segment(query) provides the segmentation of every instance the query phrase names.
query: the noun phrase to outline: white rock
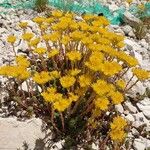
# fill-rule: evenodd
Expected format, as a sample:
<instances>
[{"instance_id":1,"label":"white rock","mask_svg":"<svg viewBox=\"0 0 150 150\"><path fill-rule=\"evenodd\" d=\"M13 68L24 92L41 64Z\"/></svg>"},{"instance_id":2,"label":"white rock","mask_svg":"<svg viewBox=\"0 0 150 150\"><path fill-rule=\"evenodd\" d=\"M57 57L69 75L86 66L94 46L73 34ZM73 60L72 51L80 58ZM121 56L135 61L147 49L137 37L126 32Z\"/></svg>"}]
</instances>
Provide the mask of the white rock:
<instances>
[{"instance_id":1,"label":"white rock","mask_svg":"<svg viewBox=\"0 0 150 150\"><path fill-rule=\"evenodd\" d=\"M4 28L0 28L0 34L6 33L8 31Z\"/></svg>"},{"instance_id":2,"label":"white rock","mask_svg":"<svg viewBox=\"0 0 150 150\"><path fill-rule=\"evenodd\" d=\"M143 105L144 106L145 106L149 105L150 107L150 98L146 97L147 98L143 98L145 99L139 102L139 103Z\"/></svg>"},{"instance_id":3,"label":"white rock","mask_svg":"<svg viewBox=\"0 0 150 150\"><path fill-rule=\"evenodd\" d=\"M143 22L141 20L137 18L129 12L127 11L123 14L124 22L126 23L133 27L134 27L141 24Z\"/></svg>"},{"instance_id":4,"label":"white rock","mask_svg":"<svg viewBox=\"0 0 150 150\"><path fill-rule=\"evenodd\" d=\"M132 31L131 30L128 34L129 37L134 38L136 37L134 32Z\"/></svg>"},{"instance_id":5,"label":"white rock","mask_svg":"<svg viewBox=\"0 0 150 150\"><path fill-rule=\"evenodd\" d=\"M146 59L148 60L143 60L140 64L142 68L146 70L150 70L150 59ZM143 57L143 59L144 59L144 58Z\"/></svg>"},{"instance_id":6,"label":"white rock","mask_svg":"<svg viewBox=\"0 0 150 150\"><path fill-rule=\"evenodd\" d=\"M54 148L55 147L53 150L59 150L63 148L62 145L64 142L64 140L62 140L54 144Z\"/></svg>"},{"instance_id":7,"label":"white rock","mask_svg":"<svg viewBox=\"0 0 150 150\"><path fill-rule=\"evenodd\" d=\"M133 145L135 149L136 150L145 150L146 146L146 145L142 140L138 138L139 139L135 139Z\"/></svg>"},{"instance_id":8,"label":"white rock","mask_svg":"<svg viewBox=\"0 0 150 150\"><path fill-rule=\"evenodd\" d=\"M134 121L132 125L137 128L142 125L146 124L148 126L150 124L149 120L147 120L142 112L138 112L140 113L134 114L132 115L134 116L136 121L135 122Z\"/></svg>"},{"instance_id":9,"label":"white rock","mask_svg":"<svg viewBox=\"0 0 150 150\"><path fill-rule=\"evenodd\" d=\"M131 50L129 51L135 50L135 51L140 49L141 47L141 46L137 44L139 43L132 41L134 40L126 39L124 41L127 47L127 49Z\"/></svg>"},{"instance_id":10,"label":"white rock","mask_svg":"<svg viewBox=\"0 0 150 150\"><path fill-rule=\"evenodd\" d=\"M33 149L35 145L35 141L39 138L44 138L44 134L41 130L42 122L40 119L34 119L36 118L26 121L27 122L22 122L18 121L14 118L0 118L0 145L1 149L17 149L22 148L23 142L25 142L26 141L29 145L29 149Z\"/></svg>"},{"instance_id":11,"label":"white rock","mask_svg":"<svg viewBox=\"0 0 150 150\"><path fill-rule=\"evenodd\" d=\"M94 144L96 143L92 143L92 149L95 150L99 149L98 143Z\"/></svg>"},{"instance_id":12,"label":"white rock","mask_svg":"<svg viewBox=\"0 0 150 150\"><path fill-rule=\"evenodd\" d=\"M144 110L143 113L149 120L150 118L150 107L149 110Z\"/></svg>"},{"instance_id":13,"label":"white rock","mask_svg":"<svg viewBox=\"0 0 150 150\"><path fill-rule=\"evenodd\" d=\"M21 84L21 87L19 86L20 91L22 87L23 91L29 92L28 91L28 88L26 82L25 81Z\"/></svg>"},{"instance_id":14,"label":"white rock","mask_svg":"<svg viewBox=\"0 0 150 150\"><path fill-rule=\"evenodd\" d=\"M120 104L119 104L115 106L116 110L121 113L125 112L124 111L124 109L122 105Z\"/></svg>"},{"instance_id":15,"label":"white rock","mask_svg":"<svg viewBox=\"0 0 150 150\"><path fill-rule=\"evenodd\" d=\"M112 13L113 12L117 10L118 10L119 7L117 5L113 4L111 5L109 5L109 9Z\"/></svg>"},{"instance_id":16,"label":"white rock","mask_svg":"<svg viewBox=\"0 0 150 150\"><path fill-rule=\"evenodd\" d=\"M137 129L133 128L131 130L134 136L139 136L139 133Z\"/></svg>"},{"instance_id":17,"label":"white rock","mask_svg":"<svg viewBox=\"0 0 150 150\"><path fill-rule=\"evenodd\" d=\"M124 103L127 108L128 108L130 112L134 113L138 112L136 107L131 104L133 103L130 102L126 102Z\"/></svg>"},{"instance_id":18,"label":"white rock","mask_svg":"<svg viewBox=\"0 0 150 150\"><path fill-rule=\"evenodd\" d=\"M75 20L79 21L83 21L83 18L81 16L77 16L76 14L75 19Z\"/></svg>"},{"instance_id":19,"label":"white rock","mask_svg":"<svg viewBox=\"0 0 150 150\"><path fill-rule=\"evenodd\" d=\"M121 29L123 30L125 34L130 34L128 33L132 31L132 27L128 25L126 25Z\"/></svg>"},{"instance_id":20,"label":"white rock","mask_svg":"<svg viewBox=\"0 0 150 150\"><path fill-rule=\"evenodd\" d=\"M134 116L130 114L129 114L126 116L124 117L131 122L134 122L135 120Z\"/></svg>"},{"instance_id":21,"label":"white rock","mask_svg":"<svg viewBox=\"0 0 150 150\"><path fill-rule=\"evenodd\" d=\"M136 96L136 93L140 93L138 94L143 95L145 93L146 87L142 84L144 83L139 82L134 86L132 88L128 93L132 94L132 96ZM133 81L132 83L134 83Z\"/></svg>"},{"instance_id":22,"label":"white rock","mask_svg":"<svg viewBox=\"0 0 150 150\"><path fill-rule=\"evenodd\" d=\"M110 24L109 26L113 28L113 29L117 29L120 28L119 25L114 25Z\"/></svg>"},{"instance_id":23,"label":"white rock","mask_svg":"<svg viewBox=\"0 0 150 150\"><path fill-rule=\"evenodd\" d=\"M143 83L139 81L140 82L136 82L138 83L132 87L128 92L128 94L132 96L132 97L136 96L136 93L140 93L138 94L143 95L145 93L146 87L146 85L145 87ZM132 73L130 69L125 75L124 78L125 76L126 81L129 81L132 76ZM136 83L134 82L138 79L136 78L137 77L133 78L128 87L129 87L134 83Z\"/></svg>"},{"instance_id":24,"label":"white rock","mask_svg":"<svg viewBox=\"0 0 150 150\"><path fill-rule=\"evenodd\" d=\"M115 30L115 33L123 35L125 35L122 29L118 28L119 29Z\"/></svg>"},{"instance_id":25,"label":"white rock","mask_svg":"<svg viewBox=\"0 0 150 150\"><path fill-rule=\"evenodd\" d=\"M143 39L139 42L141 46L147 49L149 48L149 44L147 43L145 39Z\"/></svg>"},{"instance_id":26,"label":"white rock","mask_svg":"<svg viewBox=\"0 0 150 150\"><path fill-rule=\"evenodd\" d=\"M139 103L136 104L141 111L148 110L150 110L150 106L146 105L146 106Z\"/></svg>"}]
</instances>

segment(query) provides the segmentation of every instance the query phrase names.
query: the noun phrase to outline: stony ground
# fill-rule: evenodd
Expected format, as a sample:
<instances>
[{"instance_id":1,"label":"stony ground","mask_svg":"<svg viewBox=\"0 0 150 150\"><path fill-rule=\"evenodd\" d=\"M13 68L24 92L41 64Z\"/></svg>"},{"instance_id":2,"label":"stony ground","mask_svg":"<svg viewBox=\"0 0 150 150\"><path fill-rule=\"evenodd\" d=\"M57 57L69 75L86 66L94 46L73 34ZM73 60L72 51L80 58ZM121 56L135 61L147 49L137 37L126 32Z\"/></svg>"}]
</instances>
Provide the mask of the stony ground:
<instances>
[{"instance_id":1,"label":"stony ground","mask_svg":"<svg viewBox=\"0 0 150 150\"><path fill-rule=\"evenodd\" d=\"M150 80L143 83L139 82L128 95L130 97L128 101L126 101L124 105L120 105L116 106L117 110L126 118L133 123L133 128L131 129L131 133L129 133L129 140L133 145L133 150L144 150L150 147L150 92L140 100L137 96L137 92L141 95L145 94L148 88L150 88ZM8 112L7 107L2 107L0 110L0 149L7 149L5 150L12 149L18 149L16 148L24 149L22 146L25 141L29 144L29 149L34 149L36 140L40 138L44 138L44 134L41 130L42 122L40 119L36 119L34 118L30 120L24 121L26 122L18 121L15 117L11 118L6 118ZM115 32L126 36L125 42L126 44L125 51L134 56L139 60L141 67L145 69L150 70L150 31L147 30L146 36L141 39L142 40L137 40L137 39L134 33L133 26L134 23L139 23L139 20L130 15L127 11L124 16L125 20L125 24L120 26L116 25L110 25L110 29ZM6 37L10 34L13 34L17 36L21 34L16 24L20 21L24 20L28 21L30 28L27 30L31 30L36 33L36 28L34 24L30 19L37 15L37 12L30 10L19 10L9 9L7 14L0 14L0 66L4 63L9 63L13 58L12 52L9 47L6 41ZM118 0L112 1L107 0L105 3L112 11L119 8L120 5L122 4L128 8L128 4ZM25 50L26 46L19 40L16 45L18 49ZM2 100L5 94L0 86L0 94ZM61 144L57 144L57 147L53 149L60 149ZM130 72L125 78L130 78ZM141 1L135 1L135 3L141 3ZM0 7L0 12L4 9ZM5 81L1 78L0 78L1 82ZM37 147L38 150L42 148Z\"/></svg>"}]
</instances>

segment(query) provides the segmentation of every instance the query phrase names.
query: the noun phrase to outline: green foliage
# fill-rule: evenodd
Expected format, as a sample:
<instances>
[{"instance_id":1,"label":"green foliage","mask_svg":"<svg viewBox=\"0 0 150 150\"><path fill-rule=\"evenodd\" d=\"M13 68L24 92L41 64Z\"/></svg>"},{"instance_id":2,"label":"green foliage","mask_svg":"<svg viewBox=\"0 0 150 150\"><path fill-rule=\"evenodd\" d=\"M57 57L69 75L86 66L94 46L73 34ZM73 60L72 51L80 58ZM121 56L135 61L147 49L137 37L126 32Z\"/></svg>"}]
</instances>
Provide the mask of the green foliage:
<instances>
[{"instance_id":1,"label":"green foliage","mask_svg":"<svg viewBox=\"0 0 150 150\"><path fill-rule=\"evenodd\" d=\"M48 0L36 0L35 5L35 9L39 12L41 12L45 10L48 3Z\"/></svg>"}]
</instances>

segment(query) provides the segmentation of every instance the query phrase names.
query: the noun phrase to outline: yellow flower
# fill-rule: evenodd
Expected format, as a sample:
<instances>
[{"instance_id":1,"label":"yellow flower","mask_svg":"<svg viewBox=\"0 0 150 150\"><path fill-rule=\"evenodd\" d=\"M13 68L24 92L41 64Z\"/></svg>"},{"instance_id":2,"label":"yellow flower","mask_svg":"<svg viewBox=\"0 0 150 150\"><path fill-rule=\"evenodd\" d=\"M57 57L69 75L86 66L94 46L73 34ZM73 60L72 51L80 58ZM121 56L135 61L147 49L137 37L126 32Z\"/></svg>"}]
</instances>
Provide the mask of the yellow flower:
<instances>
[{"instance_id":1,"label":"yellow flower","mask_svg":"<svg viewBox=\"0 0 150 150\"><path fill-rule=\"evenodd\" d=\"M126 82L123 80L121 79L117 81L116 84L116 85L122 89L124 89L126 86Z\"/></svg>"},{"instance_id":2,"label":"yellow flower","mask_svg":"<svg viewBox=\"0 0 150 150\"><path fill-rule=\"evenodd\" d=\"M12 35L11 35L7 37L7 41L12 44L14 44L16 40L16 37Z\"/></svg>"},{"instance_id":3,"label":"yellow flower","mask_svg":"<svg viewBox=\"0 0 150 150\"><path fill-rule=\"evenodd\" d=\"M90 85L91 83L91 78L87 75L81 75L79 78L79 82L81 87L86 87Z\"/></svg>"},{"instance_id":4,"label":"yellow flower","mask_svg":"<svg viewBox=\"0 0 150 150\"><path fill-rule=\"evenodd\" d=\"M95 20L92 22L93 26L100 27L100 26L104 26L104 27L110 24L109 23L109 22L105 17L101 16L98 18L96 19L98 20Z\"/></svg>"},{"instance_id":5,"label":"yellow flower","mask_svg":"<svg viewBox=\"0 0 150 150\"><path fill-rule=\"evenodd\" d=\"M88 37L85 37L81 39L81 42L87 46L90 44L93 44L93 40Z\"/></svg>"},{"instance_id":6,"label":"yellow flower","mask_svg":"<svg viewBox=\"0 0 150 150\"><path fill-rule=\"evenodd\" d=\"M51 78L49 74L49 72L43 71L39 73L37 72L34 74L33 79L36 83L40 84L44 84L51 80Z\"/></svg>"},{"instance_id":7,"label":"yellow flower","mask_svg":"<svg viewBox=\"0 0 150 150\"><path fill-rule=\"evenodd\" d=\"M111 131L110 132L110 136L112 140L118 142L122 142L125 138L127 135L123 130L113 130Z\"/></svg>"},{"instance_id":8,"label":"yellow flower","mask_svg":"<svg viewBox=\"0 0 150 150\"><path fill-rule=\"evenodd\" d=\"M100 96L103 96L109 93L112 89L112 88L106 81L102 80L97 80L97 82L93 84L92 85L93 90Z\"/></svg>"},{"instance_id":9,"label":"yellow flower","mask_svg":"<svg viewBox=\"0 0 150 150\"><path fill-rule=\"evenodd\" d=\"M62 18L63 12L62 11L54 10L56 11L52 11L52 16L60 18L61 16Z\"/></svg>"},{"instance_id":10,"label":"yellow flower","mask_svg":"<svg viewBox=\"0 0 150 150\"><path fill-rule=\"evenodd\" d=\"M34 48L34 52L39 54L40 55L44 55L42 54L46 53L47 49L46 51L46 48L40 47L35 49Z\"/></svg>"},{"instance_id":11,"label":"yellow flower","mask_svg":"<svg viewBox=\"0 0 150 150\"><path fill-rule=\"evenodd\" d=\"M60 73L57 71L53 71L49 73L52 79L60 78Z\"/></svg>"},{"instance_id":12,"label":"yellow flower","mask_svg":"<svg viewBox=\"0 0 150 150\"><path fill-rule=\"evenodd\" d=\"M100 98L99 98L95 100L95 106L100 109L104 111L108 109L109 102L108 98L104 98L106 97L102 98L104 97Z\"/></svg>"},{"instance_id":13,"label":"yellow flower","mask_svg":"<svg viewBox=\"0 0 150 150\"><path fill-rule=\"evenodd\" d=\"M45 22L50 24L54 22L54 18L46 18Z\"/></svg>"},{"instance_id":14,"label":"yellow flower","mask_svg":"<svg viewBox=\"0 0 150 150\"><path fill-rule=\"evenodd\" d=\"M47 18L43 17L37 17L32 20L38 24L42 24L45 20Z\"/></svg>"},{"instance_id":15,"label":"yellow flower","mask_svg":"<svg viewBox=\"0 0 150 150\"><path fill-rule=\"evenodd\" d=\"M74 70L69 70L69 75L74 76L78 75L81 71L81 70L75 68Z\"/></svg>"},{"instance_id":16,"label":"yellow flower","mask_svg":"<svg viewBox=\"0 0 150 150\"><path fill-rule=\"evenodd\" d=\"M124 101L124 96L122 95L123 94L117 91L116 92L112 91L109 93L109 97L110 96L113 103L114 104L116 105L119 104Z\"/></svg>"},{"instance_id":17,"label":"yellow flower","mask_svg":"<svg viewBox=\"0 0 150 150\"><path fill-rule=\"evenodd\" d=\"M105 75L112 76L121 71L122 69L121 64L120 66L117 62L113 62L105 61L103 65L102 70Z\"/></svg>"},{"instance_id":18,"label":"yellow flower","mask_svg":"<svg viewBox=\"0 0 150 150\"><path fill-rule=\"evenodd\" d=\"M16 78L20 80L25 80L30 77L31 73L24 68L25 67L19 66L4 66L0 68L0 75L2 75L10 77Z\"/></svg>"},{"instance_id":19,"label":"yellow flower","mask_svg":"<svg viewBox=\"0 0 150 150\"><path fill-rule=\"evenodd\" d=\"M85 62L85 65L89 68L94 71L101 71L102 69L102 65L103 67L102 63L104 59L104 56L101 52L96 51L92 52L92 53L90 57L88 62Z\"/></svg>"},{"instance_id":20,"label":"yellow flower","mask_svg":"<svg viewBox=\"0 0 150 150\"><path fill-rule=\"evenodd\" d=\"M59 110L57 111L62 112L69 107L71 103L68 99L64 99L62 98L61 100L57 101L53 104L54 109Z\"/></svg>"},{"instance_id":21,"label":"yellow flower","mask_svg":"<svg viewBox=\"0 0 150 150\"><path fill-rule=\"evenodd\" d=\"M72 51L70 52L69 52L65 55L70 59L68 60L75 61L79 61L81 58L81 53L77 51Z\"/></svg>"},{"instance_id":22,"label":"yellow flower","mask_svg":"<svg viewBox=\"0 0 150 150\"><path fill-rule=\"evenodd\" d=\"M40 29L44 31L45 30L48 28L48 24L41 24L39 27Z\"/></svg>"},{"instance_id":23,"label":"yellow flower","mask_svg":"<svg viewBox=\"0 0 150 150\"><path fill-rule=\"evenodd\" d=\"M0 75L6 76L17 77L18 75L18 71L17 73L18 67L14 66L2 66L0 69Z\"/></svg>"},{"instance_id":24,"label":"yellow flower","mask_svg":"<svg viewBox=\"0 0 150 150\"><path fill-rule=\"evenodd\" d=\"M32 33L24 33L22 36L23 40L28 41L29 41L33 38L34 34Z\"/></svg>"},{"instance_id":25,"label":"yellow flower","mask_svg":"<svg viewBox=\"0 0 150 150\"><path fill-rule=\"evenodd\" d=\"M126 54L126 53L122 51L118 51L117 53L117 57L123 61L124 61L131 67L133 67L139 64L137 59L131 56Z\"/></svg>"},{"instance_id":26,"label":"yellow flower","mask_svg":"<svg viewBox=\"0 0 150 150\"><path fill-rule=\"evenodd\" d=\"M89 29L89 25L85 22L81 22L83 21L79 22L78 23L78 24L82 31L87 31Z\"/></svg>"},{"instance_id":27,"label":"yellow flower","mask_svg":"<svg viewBox=\"0 0 150 150\"><path fill-rule=\"evenodd\" d=\"M127 64L131 67L133 67L139 64L137 59L133 57L129 56L128 55L128 59L126 59Z\"/></svg>"},{"instance_id":28,"label":"yellow flower","mask_svg":"<svg viewBox=\"0 0 150 150\"><path fill-rule=\"evenodd\" d=\"M65 15L65 17L67 17L73 19L73 18L75 15L75 14L71 12L67 12Z\"/></svg>"},{"instance_id":29,"label":"yellow flower","mask_svg":"<svg viewBox=\"0 0 150 150\"><path fill-rule=\"evenodd\" d=\"M48 87L50 88L47 88L48 93L56 93L57 89L56 91L56 88L52 87Z\"/></svg>"},{"instance_id":30,"label":"yellow flower","mask_svg":"<svg viewBox=\"0 0 150 150\"><path fill-rule=\"evenodd\" d=\"M79 27L79 25L74 21L73 20L71 24L69 24L69 28L74 31L75 29L76 31Z\"/></svg>"},{"instance_id":31,"label":"yellow flower","mask_svg":"<svg viewBox=\"0 0 150 150\"><path fill-rule=\"evenodd\" d=\"M56 89L52 87L48 88L47 89L47 90L41 93L41 95L44 99L46 102L54 102L56 99ZM57 96L58 96L58 95L57 94ZM61 96L62 98L62 95Z\"/></svg>"},{"instance_id":32,"label":"yellow flower","mask_svg":"<svg viewBox=\"0 0 150 150\"><path fill-rule=\"evenodd\" d=\"M27 28L28 24L28 22L20 22L19 25L21 28Z\"/></svg>"},{"instance_id":33,"label":"yellow flower","mask_svg":"<svg viewBox=\"0 0 150 150\"><path fill-rule=\"evenodd\" d=\"M139 80L144 80L150 78L150 71L147 71L139 68L136 68L132 69L133 74L136 75Z\"/></svg>"},{"instance_id":34,"label":"yellow flower","mask_svg":"<svg viewBox=\"0 0 150 150\"><path fill-rule=\"evenodd\" d=\"M74 102L78 100L79 96L78 96L73 93L69 93L69 99L72 103L74 100Z\"/></svg>"},{"instance_id":35,"label":"yellow flower","mask_svg":"<svg viewBox=\"0 0 150 150\"><path fill-rule=\"evenodd\" d=\"M71 40L69 36L64 36L61 41L63 43L61 44L67 45Z\"/></svg>"},{"instance_id":36,"label":"yellow flower","mask_svg":"<svg viewBox=\"0 0 150 150\"><path fill-rule=\"evenodd\" d=\"M110 125L111 130L110 133L109 133L112 140L118 142L122 142L125 138L127 134L126 134L124 130L127 125L127 124L126 120L119 116L118 116L114 118L112 123Z\"/></svg>"},{"instance_id":37,"label":"yellow flower","mask_svg":"<svg viewBox=\"0 0 150 150\"><path fill-rule=\"evenodd\" d=\"M16 57L16 61L17 65L23 68L26 68L30 66L30 63L26 57L22 55L20 55Z\"/></svg>"},{"instance_id":38,"label":"yellow flower","mask_svg":"<svg viewBox=\"0 0 150 150\"><path fill-rule=\"evenodd\" d=\"M58 41L61 37L61 34L60 33L56 31L57 32L53 32L53 33L49 35L49 40L53 42L54 42Z\"/></svg>"},{"instance_id":39,"label":"yellow flower","mask_svg":"<svg viewBox=\"0 0 150 150\"><path fill-rule=\"evenodd\" d=\"M122 42L117 43L117 45L115 45L119 48L121 48L125 47L125 43L121 41Z\"/></svg>"},{"instance_id":40,"label":"yellow flower","mask_svg":"<svg viewBox=\"0 0 150 150\"><path fill-rule=\"evenodd\" d=\"M80 31L76 31L78 30L75 31L70 34L70 38L71 36L74 40L78 40L77 41L82 39L84 36L84 34Z\"/></svg>"},{"instance_id":41,"label":"yellow flower","mask_svg":"<svg viewBox=\"0 0 150 150\"><path fill-rule=\"evenodd\" d=\"M59 54L59 50L57 49L52 49L48 54L49 59L50 58L53 57L58 54Z\"/></svg>"},{"instance_id":42,"label":"yellow flower","mask_svg":"<svg viewBox=\"0 0 150 150\"><path fill-rule=\"evenodd\" d=\"M51 26L51 29L56 31L60 30L58 31L63 31L67 29L69 24L68 25L67 19L62 21L61 21L58 23ZM69 18L69 20L70 20L70 19Z\"/></svg>"},{"instance_id":43,"label":"yellow flower","mask_svg":"<svg viewBox=\"0 0 150 150\"><path fill-rule=\"evenodd\" d=\"M113 123L110 124L111 128L111 130L120 130L124 129L127 125L127 124L126 120L119 116L118 116L114 118L113 119Z\"/></svg>"},{"instance_id":44,"label":"yellow flower","mask_svg":"<svg viewBox=\"0 0 150 150\"><path fill-rule=\"evenodd\" d=\"M44 34L42 38L44 38L42 39L48 42L50 39L50 34Z\"/></svg>"},{"instance_id":45,"label":"yellow flower","mask_svg":"<svg viewBox=\"0 0 150 150\"><path fill-rule=\"evenodd\" d=\"M31 72L28 71L23 68L24 69L20 68L20 73L19 73L17 78L21 80L25 80L29 78L31 76ZM19 68L18 67L18 69L19 69Z\"/></svg>"},{"instance_id":46,"label":"yellow flower","mask_svg":"<svg viewBox=\"0 0 150 150\"><path fill-rule=\"evenodd\" d=\"M62 86L62 87L67 88L68 88L74 85L74 84L76 80L73 76L70 76L68 75L60 78L60 82Z\"/></svg>"},{"instance_id":47,"label":"yellow flower","mask_svg":"<svg viewBox=\"0 0 150 150\"><path fill-rule=\"evenodd\" d=\"M40 42L40 38L35 38L37 39L34 39L29 42L29 46L37 47L38 43Z\"/></svg>"}]
</instances>

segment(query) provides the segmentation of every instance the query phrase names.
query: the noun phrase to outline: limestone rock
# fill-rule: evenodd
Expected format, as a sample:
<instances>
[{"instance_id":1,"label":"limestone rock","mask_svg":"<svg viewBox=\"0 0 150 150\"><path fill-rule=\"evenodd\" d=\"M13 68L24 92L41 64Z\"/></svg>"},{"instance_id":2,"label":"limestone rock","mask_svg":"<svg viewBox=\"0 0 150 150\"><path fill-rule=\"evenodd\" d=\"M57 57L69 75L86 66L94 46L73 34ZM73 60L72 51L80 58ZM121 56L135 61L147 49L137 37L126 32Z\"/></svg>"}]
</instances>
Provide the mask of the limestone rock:
<instances>
[{"instance_id":1,"label":"limestone rock","mask_svg":"<svg viewBox=\"0 0 150 150\"><path fill-rule=\"evenodd\" d=\"M126 11L123 16L124 22L133 27L134 27L141 24L142 22L142 21L134 16L128 11Z\"/></svg>"}]
</instances>

